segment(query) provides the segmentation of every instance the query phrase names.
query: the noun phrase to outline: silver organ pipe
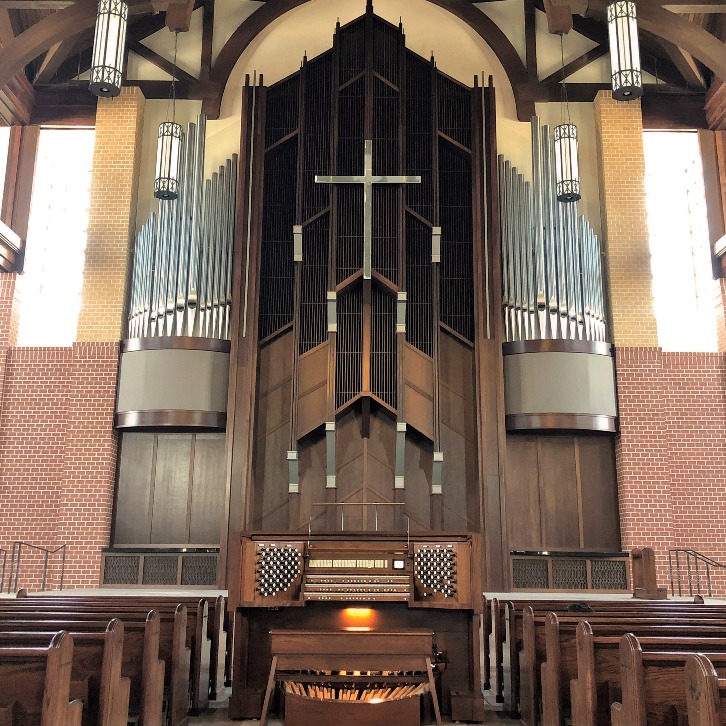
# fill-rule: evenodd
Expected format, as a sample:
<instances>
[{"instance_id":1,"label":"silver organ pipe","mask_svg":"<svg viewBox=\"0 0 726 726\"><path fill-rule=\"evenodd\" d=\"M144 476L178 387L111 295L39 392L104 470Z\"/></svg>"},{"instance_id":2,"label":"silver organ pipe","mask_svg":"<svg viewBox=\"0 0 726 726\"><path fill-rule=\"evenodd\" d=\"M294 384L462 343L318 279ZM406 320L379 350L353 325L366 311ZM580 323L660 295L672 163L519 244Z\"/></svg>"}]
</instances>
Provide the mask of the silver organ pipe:
<instances>
[{"instance_id":1,"label":"silver organ pipe","mask_svg":"<svg viewBox=\"0 0 726 726\"><path fill-rule=\"evenodd\" d=\"M128 325L128 337L192 336L228 339L231 309L233 248L236 206L237 154L228 160L208 180L204 179L204 146L206 131L206 118L200 114L196 124L190 123L183 140L180 167L180 192L177 200L160 202L159 211L151 215L136 236L131 280Z\"/></svg>"},{"instance_id":2,"label":"silver organ pipe","mask_svg":"<svg viewBox=\"0 0 726 726\"><path fill-rule=\"evenodd\" d=\"M502 257L502 299L505 341L556 339L606 341L600 243L586 219L577 213L575 204L559 202L556 197L554 147L548 126L541 126L538 117L532 117L532 180L531 184L502 154L498 158L499 195Z\"/></svg>"}]
</instances>

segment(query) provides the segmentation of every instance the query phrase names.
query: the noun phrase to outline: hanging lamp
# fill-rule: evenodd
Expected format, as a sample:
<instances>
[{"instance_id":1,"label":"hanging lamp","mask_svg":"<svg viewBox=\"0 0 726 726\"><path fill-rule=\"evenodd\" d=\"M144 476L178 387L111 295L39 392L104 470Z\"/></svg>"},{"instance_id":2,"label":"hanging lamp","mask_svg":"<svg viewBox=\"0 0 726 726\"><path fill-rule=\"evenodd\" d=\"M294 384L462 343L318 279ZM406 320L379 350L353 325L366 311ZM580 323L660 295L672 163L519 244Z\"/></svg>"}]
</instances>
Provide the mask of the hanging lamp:
<instances>
[{"instance_id":1,"label":"hanging lamp","mask_svg":"<svg viewBox=\"0 0 726 726\"><path fill-rule=\"evenodd\" d=\"M629 0L617 0L607 5L607 17L611 65L611 72L612 94L613 98L620 101L629 101L637 99L643 95L637 25L636 4Z\"/></svg>"},{"instance_id":2,"label":"hanging lamp","mask_svg":"<svg viewBox=\"0 0 726 726\"><path fill-rule=\"evenodd\" d=\"M162 122L159 127L158 136L156 171L154 185L154 197L164 200L173 200L178 198L179 188L180 157L183 138L183 131L181 125L175 122L175 81L177 54L178 31L175 31L174 55L170 96L170 101L172 112L172 120Z\"/></svg>"},{"instance_id":3,"label":"hanging lamp","mask_svg":"<svg viewBox=\"0 0 726 726\"><path fill-rule=\"evenodd\" d=\"M581 198L580 189L578 151L578 131L576 125L571 122L565 77L563 38L561 33L562 84L561 89L561 123L554 128L554 143L557 199L561 202L566 203L576 202Z\"/></svg>"},{"instance_id":4,"label":"hanging lamp","mask_svg":"<svg viewBox=\"0 0 726 726\"><path fill-rule=\"evenodd\" d=\"M98 8L95 30L90 77L89 90L98 97L117 97L121 91L128 15L128 5L122 0L100 0Z\"/></svg>"}]
</instances>

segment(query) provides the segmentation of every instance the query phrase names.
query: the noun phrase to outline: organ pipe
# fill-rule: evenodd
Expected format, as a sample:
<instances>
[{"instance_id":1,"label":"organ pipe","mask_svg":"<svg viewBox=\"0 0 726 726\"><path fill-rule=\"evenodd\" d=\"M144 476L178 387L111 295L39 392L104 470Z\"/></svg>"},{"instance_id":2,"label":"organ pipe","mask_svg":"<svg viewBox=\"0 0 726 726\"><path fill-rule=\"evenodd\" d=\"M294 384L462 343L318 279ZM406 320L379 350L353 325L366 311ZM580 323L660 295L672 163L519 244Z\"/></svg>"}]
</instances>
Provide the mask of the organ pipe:
<instances>
[{"instance_id":1,"label":"organ pipe","mask_svg":"<svg viewBox=\"0 0 726 726\"><path fill-rule=\"evenodd\" d=\"M605 341L606 337L600 242L584 216L576 214L575 205L557 201L554 146L548 126L541 126L537 117L532 118L532 182L526 180L521 172L502 156L498 156L499 194L502 252L502 299L505 340L550 339Z\"/></svg>"},{"instance_id":2,"label":"organ pipe","mask_svg":"<svg viewBox=\"0 0 726 726\"><path fill-rule=\"evenodd\" d=\"M196 123L190 123L180 151L180 174L178 199L161 203L158 212L153 213L136 235L128 323L128 337L191 336L228 339L231 310L233 245L235 219L237 171L238 160L236 153L208 179L204 180L204 159L206 128L206 118L200 114Z\"/></svg>"}]
</instances>

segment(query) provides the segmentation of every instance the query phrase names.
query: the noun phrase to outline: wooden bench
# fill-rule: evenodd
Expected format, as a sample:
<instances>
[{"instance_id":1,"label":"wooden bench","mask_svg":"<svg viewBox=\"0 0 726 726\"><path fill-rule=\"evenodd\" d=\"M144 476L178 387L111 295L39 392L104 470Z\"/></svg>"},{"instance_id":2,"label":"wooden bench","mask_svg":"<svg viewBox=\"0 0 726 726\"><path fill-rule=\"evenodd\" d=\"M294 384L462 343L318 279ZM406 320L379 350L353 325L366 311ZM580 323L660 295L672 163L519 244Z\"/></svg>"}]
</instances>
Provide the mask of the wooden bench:
<instances>
[{"instance_id":1,"label":"wooden bench","mask_svg":"<svg viewBox=\"0 0 726 726\"><path fill-rule=\"evenodd\" d=\"M726 721L726 678L721 678L709 658L701 654L688 656L684 672L687 703L688 722L689 726L722 726Z\"/></svg>"},{"instance_id":2,"label":"wooden bench","mask_svg":"<svg viewBox=\"0 0 726 726\"><path fill-rule=\"evenodd\" d=\"M73 645L71 697L83 701L83 726L127 726L129 710L130 679L121 676L124 635L124 624L114 618L103 633L74 633L72 637ZM56 633L12 632L0 633L0 647L49 647Z\"/></svg>"},{"instance_id":3,"label":"wooden bench","mask_svg":"<svg viewBox=\"0 0 726 726\"><path fill-rule=\"evenodd\" d=\"M584 621L576 627L577 677L570 680L570 695L573 723L579 726L595 726L599 723L609 723L610 710L609 695L620 688L620 644L621 636L595 636L589 623ZM707 638L667 637L642 637L638 639L643 651L667 651L703 653L726 651L726 637ZM563 673L563 681L568 674Z\"/></svg>"},{"instance_id":4,"label":"wooden bench","mask_svg":"<svg viewBox=\"0 0 726 726\"><path fill-rule=\"evenodd\" d=\"M581 601L571 598L560 600L515 600L501 601L494 599L487 602L486 606L489 610L494 639L495 679L496 701L504 702L505 688L503 646L508 641L510 666L509 683L509 698L504 707L512 713L517 713L519 701L519 652L521 648L522 620L522 609L526 606L530 606L537 612L547 612L551 611L565 613L567 607L577 602L586 602L592 609L593 613L626 612L704 612L711 609L719 609L726 614L726 609L722 606L703 606L702 598L694 599L694 603L682 602L650 602L639 600ZM510 634L514 632L514 637L506 637L507 624ZM703 607L707 610L699 610Z\"/></svg>"},{"instance_id":5,"label":"wooden bench","mask_svg":"<svg viewBox=\"0 0 726 726\"><path fill-rule=\"evenodd\" d=\"M53 636L47 647L0 647L0 725L9 726L80 726L82 717L82 701L70 701L70 693L73 650L73 642L68 633L61 631Z\"/></svg>"},{"instance_id":6,"label":"wooden bench","mask_svg":"<svg viewBox=\"0 0 726 726\"><path fill-rule=\"evenodd\" d=\"M681 652L643 652L637 638L630 633L621 637L620 652L622 703L612 703L611 710L612 726L645 726L649 724L684 723L687 716L688 706L686 692L685 665L690 654ZM726 652L710 654L709 659L720 676L726 675Z\"/></svg>"},{"instance_id":7,"label":"wooden bench","mask_svg":"<svg viewBox=\"0 0 726 726\"><path fill-rule=\"evenodd\" d=\"M73 598L57 597L52 600L48 598L29 598L0 601L0 616L4 613L45 612L49 613L60 612L71 619L89 614L104 614L110 617L117 617L123 620L147 614L151 605L163 617L172 617L178 603L174 601L158 601L151 599L147 602L139 602L126 598L118 600L109 600L105 598L95 598L88 600L77 600ZM187 609L186 644L190 651L190 689L189 696L191 713L195 715L207 709L209 704L209 682L212 668L210 667L211 649L211 642L208 637L208 605L205 599L195 599L192 607Z\"/></svg>"},{"instance_id":8,"label":"wooden bench","mask_svg":"<svg viewBox=\"0 0 726 726\"><path fill-rule=\"evenodd\" d=\"M509 683L509 698L505 706L511 713L516 714L520 703L520 684L521 678L520 653L522 649L523 629L523 607L532 607L535 613L542 614L553 611L562 616L593 617L606 617L612 615L624 615L662 617L688 617L696 615L705 618L726 618L726 608L722 606L707 606L702 604L684 603L650 603L634 600L610 601L589 601L593 612L587 613L567 612L566 607L573 602L569 601L521 601L519 609L511 600L507 603L506 614L510 634L508 639L510 664ZM497 686L504 696L503 654L495 633L495 656L497 660ZM495 619L495 631L497 626Z\"/></svg>"},{"instance_id":9,"label":"wooden bench","mask_svg":"<svg viewBox=\"0 0 726 726\"><path fill-rule=\"evenodd\" d=\"M25 590L20 590L15 601L32 606L41 603L72 607L78 604L92 607L99 606L138 607L161 610L175 607L180 603L187 605L189 637L188 644L192 652L192 660L190 667L192 713L197 714L207 709L210 700L216 700L219 689L220 676L224 677L222 657L224 650L222 643L226 602L224 596L158 596L72 595L64 596L41 594L29 596ZM195 616L206 622L206 641L204 635L204 623L195 620Z\"/></svg>"},{"instance_id":10,"label":"wooden bench","mask_svg":"<svg viewBox=\"0 0 726 726\"><path fill-rule=\"evenodd\" d=\"M634 615L618 617L593 614L569 614L559 617L555 613L536 614L528 606L524 611L521 663L521 716L523 724L534 724L538 710L538 702L541 695L547 719L545 723L558 723L561 717L562 697L570 698L566 688L570 678L576 677L576 627L586 619L597 635L621 635L628 632L635 632L643 636L662 637L672 635L688 637L717 637L723 635L726 624L726 619L691 620L683 616L672 618Z\"/></svg>"},{"instance_id":11,"label":"wooden bench","mask_svg":"<svg viewBox=\"0 0 726 726\"><path fill-rule=\"evenodd\" d=\"M154 660L151 651L157 648L157 660L163 661L164 669L151 667L151 676L142 678L141 692L132 685L131 694L132 703L140 702L143 713L156 711L152 691L157 689L161 674L163 679L169 726L183 726L188 722L189 692L189 650L185 647L186 627L186 607L178 605L173 617L161 615L155 612L151 622L159 638L146 649L142 646L142 652L148 656L147 664ZM7 618L7 614L0 611L0 631L46 631L64 629L74 632L81 632L105 630L110 619L101 615L74 616L74 620L66 619L61 613L51 614L26 612L23 620L16 616ZM123 677L132 677L130 672L138 668L138 651L135 656L136 662L132 661L132 651L125 648L122 669ZM134 624L141 625L146 635L151 612L143 621L138 618L132 619L127 616L125 620L125 645Z\"/></svg>"}]
</instances>

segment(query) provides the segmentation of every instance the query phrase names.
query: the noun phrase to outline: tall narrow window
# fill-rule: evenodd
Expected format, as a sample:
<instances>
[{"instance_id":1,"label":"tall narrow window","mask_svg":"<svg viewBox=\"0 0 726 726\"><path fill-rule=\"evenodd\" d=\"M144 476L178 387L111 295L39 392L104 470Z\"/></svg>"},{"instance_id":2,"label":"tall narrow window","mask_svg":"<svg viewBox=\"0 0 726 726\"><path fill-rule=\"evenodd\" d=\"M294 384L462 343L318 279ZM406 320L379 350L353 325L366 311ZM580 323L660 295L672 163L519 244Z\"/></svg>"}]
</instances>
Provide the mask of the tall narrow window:
<instances>
[{"instance_id":1,"label":"tall narrow window","mask_svg":"<svg viewBox=\"0 0 726 726\"><path fill-rule=\"evenodd\" d=\"M644 137L646 176L645 180L655 312L660 347L668 351L717 351L715 306L716 286L712 276L703 176L697 134L689 132L645 132Z\"/></svg>"},{"instance_id":2,"label":"tall narrow window","mask_svg":"<svg viewBox=\"0 0 726 726\"><path fill-rule=\"evenodd\" d=\"M74 342L81 299L83 269L87 232L94 131L83 129L42 129L40 133L31 202L24 273L20 281L21 301L18 343L24 346L68 346Z\"/></svg>"},{"instance_id":3,"label":"tall narrow window","mask_svg":"<svg viewBox=\"0 0 726 726\"><path fill-rule=\"evenodd\" d=\"M0 205L2 202L8 157L10 137L10 127L0 127Z\"/></svg>"}]
</instances>

